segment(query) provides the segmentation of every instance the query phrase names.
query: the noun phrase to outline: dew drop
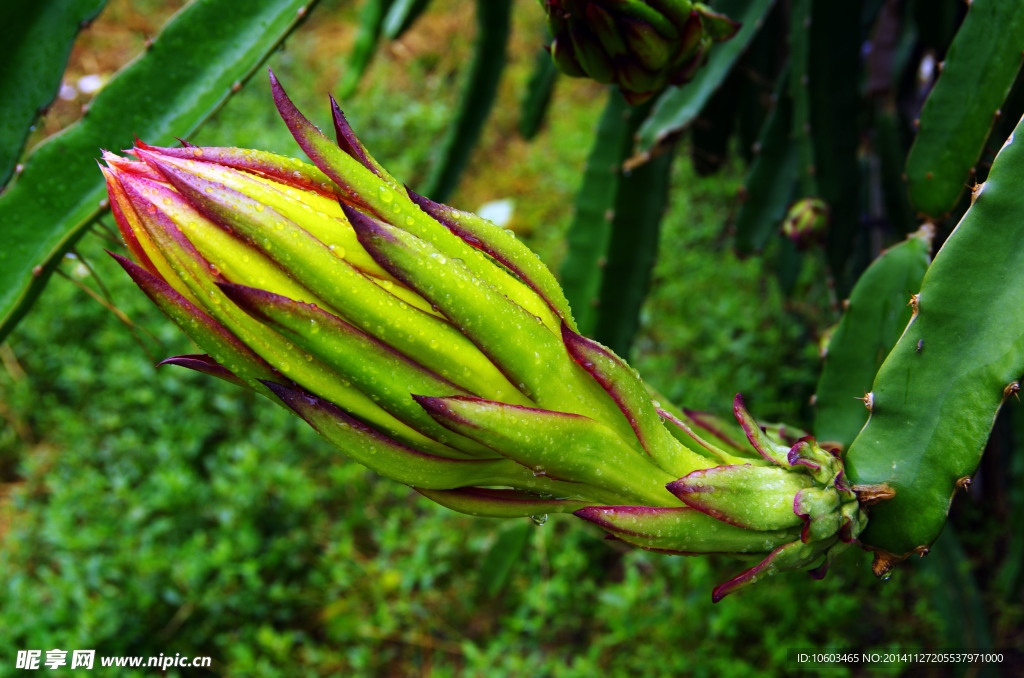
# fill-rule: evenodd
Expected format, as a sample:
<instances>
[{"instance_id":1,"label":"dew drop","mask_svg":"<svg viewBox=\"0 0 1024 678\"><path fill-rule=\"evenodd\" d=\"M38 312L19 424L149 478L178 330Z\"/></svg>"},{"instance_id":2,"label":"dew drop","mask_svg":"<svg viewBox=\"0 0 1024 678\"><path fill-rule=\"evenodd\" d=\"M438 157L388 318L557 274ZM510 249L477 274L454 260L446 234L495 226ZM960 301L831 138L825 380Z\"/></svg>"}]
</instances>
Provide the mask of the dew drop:
<instances>
[{"instance_id":1,"label":"dew drop","mask_svg":"<svg viewBox=\"0 0 1024 678\"><path fill-rule=\"evenodd\" d=\"M540 526L544 525L548 519L548 514L539 514L537 515L532 515L531 518L535 525Z\"/></svg>"}]
</instances>

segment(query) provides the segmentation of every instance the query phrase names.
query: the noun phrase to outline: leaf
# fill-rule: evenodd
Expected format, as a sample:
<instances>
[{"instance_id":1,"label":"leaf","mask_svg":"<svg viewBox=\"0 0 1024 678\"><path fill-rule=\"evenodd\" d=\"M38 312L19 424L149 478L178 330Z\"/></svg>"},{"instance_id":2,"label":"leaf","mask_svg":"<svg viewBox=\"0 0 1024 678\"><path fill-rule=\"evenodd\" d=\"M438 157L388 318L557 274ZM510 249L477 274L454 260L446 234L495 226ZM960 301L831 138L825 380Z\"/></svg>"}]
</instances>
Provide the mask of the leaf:
<instances>
[{"instance_id":1,"label":"leaf","mask_svg":"<svg viewBox=\"0 0 1024 678\"><path fill-rule=\"evenodd\" d=\"M740 22L742 26L737 34L729 40L712 48L710 57L691 82L681 87L671 87L657 99L654 111L639 132L638 150L642 153L648 153L656 144L689 126L726 77L739 56L757 33L775 0L721 0L715 4L715 11L725 14Z\"/></svg>"},{"instance_id":2,"label":"leaf","mask_svg":"<svg viewBox=\"0 0 1024 678\"><path fill-rule=\"evenodd\" d=\"M1024 178L1024 122L1020 123L995 159L988 180L975 191L973 204L935 258L922 283L915 315L874 379L871 417L846 454L848 476L854 484L888 483L896 496L871 507L871 519L861 539L865 545L888 552L888 563L932 543L941 531L959 481L974 474L997 412L1024 373L1024 287L1016 283L1024 276L1024 217L1024 197L1019 188Z\"/></svg>"},{"instance_id":3,"label":"leaf","mask_svg":"<svg viewBox=\"0 0 1024 678\"><path fill-rule=\"evenodd\" d=\"M127 66L99 93L85 116L77 123L40 145L25 162L25 170L0 198L0 227L4 231L5 245L0 251L0 341L8 334L38 296L63 253L82 235L86 227L102 210L105 199L104 180L94 164L101 148L121 148L131 146L133 134L156 144L171 144L175 136L189 136L212 114L298 24L316 0L255 0L243 4L232 0L197 0L175 16L145 54Z\"/></svg>"},{"instance_id":4,"label":"leaf","mask_svg":"<svg viewBox=\"0 0 1024 678\"><path fill-rule=\"evenodd\" d=\"M100 12L107 0L58 0L50 2L14 2L4 11L5 38L0 45L0 150L0 187L8 181L30 131L30 126L39 114L52 102L59 87L73 42L79 31Z\"/></svg>"}]
</instances>

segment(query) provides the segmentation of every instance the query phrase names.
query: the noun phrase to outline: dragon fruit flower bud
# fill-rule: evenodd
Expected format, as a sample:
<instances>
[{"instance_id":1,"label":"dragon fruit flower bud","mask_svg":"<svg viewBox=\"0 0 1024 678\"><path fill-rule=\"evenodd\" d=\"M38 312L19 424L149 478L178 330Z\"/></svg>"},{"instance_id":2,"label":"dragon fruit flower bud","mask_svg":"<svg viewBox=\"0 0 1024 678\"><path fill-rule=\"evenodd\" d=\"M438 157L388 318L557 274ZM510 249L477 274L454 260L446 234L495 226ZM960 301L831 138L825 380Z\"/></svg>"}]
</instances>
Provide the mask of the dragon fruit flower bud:
<instances>
[{"instance_id":1,"label":"dragon fruit flower bud","mask_svg":"<svg viewBox=\"0 0 1024 678\"><path fill-rule=\"evenodd\" d=\"M729 39L738 31L740 25L700 3L687 0L539 0L547 15L549 28L553 38L551 49L552 58L563 73L575 77L588 77L599 82L617 85L632 105L641 104L669 84L680 85L690 80L702 64L712 43Z\"/></svg>"},{"instance_id":2,"label":"dragon fruit flower bud","mask_svg":"<svg viewBox=\"0 0 1024 678\"><path fill-rule=\"evenodd\" d=\"M335 143L297 111L271 73L274 100L289 130L313 164L264 152L233 148L160 148L139 142L125 156L103 153L110 206L132 259L114 255L134 281L203 351L164 360L253 389L297 414L343 454L445 506L473 515L508 517L571 512L638 546L685 553L722 552L769 555L764 572L821 564L839 538L854 539L862 524L841 483L842 462L805 439L789 446L740 417L750 447L708 414L672 412L653 400L635 372L609 349L579 334L564 294L550 271L512 234L475 215L433 202L402 187L360 144L337 105L333 105Z\"/></svg>"}]
</instances>

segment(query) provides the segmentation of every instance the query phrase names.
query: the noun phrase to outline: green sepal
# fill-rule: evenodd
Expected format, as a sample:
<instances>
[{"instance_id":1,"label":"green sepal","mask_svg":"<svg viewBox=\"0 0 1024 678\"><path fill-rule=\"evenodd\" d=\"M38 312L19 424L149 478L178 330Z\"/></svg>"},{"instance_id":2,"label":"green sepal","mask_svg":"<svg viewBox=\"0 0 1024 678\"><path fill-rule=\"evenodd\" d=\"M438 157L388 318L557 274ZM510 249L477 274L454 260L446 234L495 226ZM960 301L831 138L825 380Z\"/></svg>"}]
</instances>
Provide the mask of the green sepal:
<instances>
[{"instance_id":1,"label":"green sepal","mask_svg":"<svg viewBox=\"0 0 1024 678\"><path fill-rule=\"evenodd\" d=\"M409 191L410 197L417 205L469 245L484 252L517 276L545 301L558 318L569 325L573 331L577 331L570 306L561 287L552 273L536 254L512 233L473 213L467 212L441 204Z\"/></svg>"},{"instance_id":2,"label":"green sepal","mask_svg":"<svg viewBox=\"0 0 1024 678\"><path fill-rule=\"evenodd\" d=\"M753 448L765 459L783 468L791 466L788 457L790 446L779 444L773 440L748 412L741 394L736 394L734 401L734 414Z\"/></svg>"},{"instance_id":3,"label":"green sepal","mask_svg":"<svg viewBox=\"0 0 1024 678\"><path fill-rule=\"evenodd\" d=\"M585 492L586 497L604 503L637 503L654 506L671 506L678 503L664 488L673 477L657 468L632 448L619 440L612 430L597 421L578 415L517 406L479 399L462 397L432 398L415 396L420 405L444 426L473 439L541 474L564 480L584 483L595 489Z\"/></svg>"},{"instance_id":4,"label":"green sepal","mask_svg":"<svg viewBox=\"0 0 1024 678\"><path fill-rule=\"evenodd\" d=\"M523 469L507 459L453 459L430 454L405 446L354 418L332 403L303 391L272 382L265 382L267 387L329 442L351 459L393 480L419 488L432 489L449 489L478 485L502 485L521 486L529 481Z\"/></svg>"},{"instance_id":5,"label":"green sepal","mask_svg":"<svg viewBox=\"0 0 1024 678\"><path fill-rule=\"evenodd\" d=\"M716 13L707 6L701 3L694 3L694 10L700 15L705 32L716 42L722 42L731 39L739 31L741 24L720 13Z\"/></svg>"},{"instance_id":6,"label":"green sepal","mask_svg":"<svg viewBox=\"0 0 1024 678\"><path fill-rule=\"evenodd\" d=\"M738 554L745 553L765 553L799 538L799 528L761 532L742 528L717 520L706 514L688 507L596 506L575 511L575 515L596 525L618 539L641 548L683 555L718 553Z\"/></svg>"},{"instance_id":7,"label":"green sepal","mask_svg":"<svg viewBox=\"0 0 1024 678\"><path fill-rule=\"evenodd\" d=\"M157 368L166 365L172 365L181 367L217 378L237 386L247 387L246 382L210 356L205 354L184 354L167 358L157 363Z\"/></svg>"},{"instance_id":8,"label":"green sepal","mask_svg":"<svg viewBox=\"0 0 1024 678\"><path fill-rule=\"evenodd\" d=\"M494 457L493 452L475 442L453 434L429 417L411 397L410 393L433 395L467 394L464 390L428 370L395 350L320 308L265 291L239 285L224 284L219 287L234 303L254 317L268 324L285 337L343 376L357 389L401 421L433 440L418 440L417 447L444 456L458 456L448 446L475 457Z\"/></svg>"},{"instance_id":9,"label":"green sepal","mask_svg":"<svg viewBox=\"0 0 1024 678\"><path fill-rule=\"evenodd\" d=\"M458 261L450 260L430 244L411 234L347 208L348 216L362 244L382 266L433 304L501 370L528 397L543 407L592 416L604 422L610 422L624 439L633 439L633 433L614 404L593 380L568 356L560 339L538 318L523 309L490 285L476 277Z\"/></svg>"},{"instance_id":10,"label":"green sepal","mask_svg":"<svg viewBox=\"0 0 1024 678\"><path fill-rule=\"evenodd\" d=\"M795 499L797 494L813 485L813 481L806 475L778 468L762 467L745 464L698 470L668 485L668 489L687 505L717 519L739 527L760 531L785 529L800 526L805 522L795 511Z\"/></svg>"},{"instance_id":11,"label":"green sepal","mask_svg":"<svg viewBox=\"0 0 1024 678\"><path fill-rule=\"evenodd\" d=\"M793 512L807 520L800 538L804 542L817 541L828 538L838 533L841 526L847 519L840 511L842 501L839 493L832 488L812 487L797 492L793 505Z\"/></svg>"},{"instance_id":12,"label":"green sepal","mask_svg":"<svg viewBox=\"0 0 1024 678\"><path fill-rule=\"evenodd\" d=\"M717 603L728 594L778 572L808 568L825 561L827 552L837 545L838 537L829 540L810 543L796 541L777 547L760 563L714 589L712 595L712 600Z\"/></svg>"},{"instance_id":13,"label":"green sepal","mask_svg":"<svg viewBox=\"0 0 1024 678\"><path fill-rule=\"evenodd\" d=\"M616 18L598 4L588 2L584 11L590 27L603 47L605 53L613 59L627 54L627 45L617 23Z\"/></svg>"},{"instance_id":14,"label":"green sepal","mask_svg":"<svg viewBox=\"0 0 1024 678\"><path fill-rule=\"evenodd\" d=\"M546 304L527 286L513 277L454 235L414 204L407 194L405 189L385 173L381 176L330 140L298 111L271 72L271 85L276 105L293 136L310 159L340 187L345 201L365 212L397 226L429 242L448 259L460 259L473 274L493 285L511 299L539 317L552 315ZM556 321L551 317L549 324L556 326Z\"/></svg>"},{"instance_id":15,"label":"green sepal","mask_svg":"<svg viewBox=\"0 0 1024 678\"><path fill-rule=\"evenodd\" d=\"M667 430L636 373L617 356L607 348L570 330L567 326L562 325L562 339L571 357L589 373L608 394L623 413L641 445L658 466L674 477L679 477L698 469L706 468L709 461L703 454L683 444Z\"/></svg>"},{"instance_id":16,"label":"green sepal","mask_svg":"<svg viewBox=\"0 0 1024 678\"><path fill-rule=\"evenodd\" d=\"M707 435L703 437L698 435L693 421L663 409L658 409L658 414L665 423L666 428L672 436L685 446L691 446L695 445L703 449L702 454L709 455L725 465L751 463L758 465L765 465L769 462L759 457L751 456L750 451L744 448L726 450L711 441Z\"/></svg>"},{"instance_id":17,"label":"green sepal","mask_svg":"<svg viewBox=\"0 0 1024 678\"><path fill-rule=\"evenodd\" d=\"M429 490L417 487L418 492L429 499L445 507L465 514L482 517L501 518L511 518L544 515L551 513L569 513L588 506L588 502L572 499L557 499L534 493L517 490L469 487L452 490Z\"/></svg>"},{"instance_id":18,"label":"green sepal","mask_svg":"<svg viewBox=\"0 0 1024 678\"><path fill-rule=\"evenodd\" d=\"M209 354L232 375L243 383L255 388L259 386L259 379L280 379L279 375L264 361L209 315L189 301L166 282L140 266L120 255L109 253L128 274L139 288L193 341Z\"/></svg>"}]
</instances>

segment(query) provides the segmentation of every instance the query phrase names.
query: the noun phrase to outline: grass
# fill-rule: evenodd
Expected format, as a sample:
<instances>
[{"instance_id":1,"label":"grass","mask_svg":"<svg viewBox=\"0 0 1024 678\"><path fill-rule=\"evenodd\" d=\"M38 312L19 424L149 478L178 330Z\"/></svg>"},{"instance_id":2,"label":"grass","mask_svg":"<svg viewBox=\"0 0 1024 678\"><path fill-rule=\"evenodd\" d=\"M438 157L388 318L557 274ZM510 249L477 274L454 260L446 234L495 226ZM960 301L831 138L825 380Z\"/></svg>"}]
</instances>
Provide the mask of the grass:
<instances>
[{"instance_id":1,"label":"grass","mask_svg":"<svg viewBox=\"0 0 1024 678\"><path fill-rule=\"evenodd\" d=\"M210 655L215 676L362 675L499 676L756 676L788 673L787 648L935 647L941 640L929 574L910 566L885 585L873 580L862 552L845 554L822 583L793 573L711 605L710 588L745 566L724 558L676 558L618 548L572 517L554 516L543 525L475 519L446 511L346 460L280 407L219 381L172 368L154 369L152 359L193 350L101 251L117 246L98 235L86 239L0 354L0 467L8 496L0 568L0 676L11 670L17 649L92 648L105 655ZM739 180L736 167L705 181L680 160L652 294L645 309L634 364L666 395L693 408L727 411L733 392L743 390L758 417L804 422L816 372L815 333L829 318L820 272L809 263L797 303L783 299L761 261L736 259L724 230ZM538 25L535 3L523 0L517 8L515 46L501 101L453 203L471 210L490 199L515 198L514 227L553 265L564 255L562 238L602 96L587 82L561 81L546 131L529 145L514 137L515 105L527 75ZM398 176L413 183L424 178L455 101L471 3L462 0L426 16L416 31L377 57L358 96L342 104L367 147ZM272 64L301 107L326 121L325 93L338 81L345 52L357 8L327 1ZM193 141L243 145L297 153L269 104L266 83L256 78ZM96 287L101 279L141 339L76 284ZM862 675L840 668L833 675Z\"/></svg>"}]
</instances>

